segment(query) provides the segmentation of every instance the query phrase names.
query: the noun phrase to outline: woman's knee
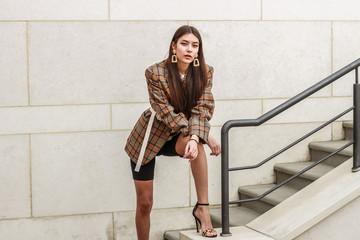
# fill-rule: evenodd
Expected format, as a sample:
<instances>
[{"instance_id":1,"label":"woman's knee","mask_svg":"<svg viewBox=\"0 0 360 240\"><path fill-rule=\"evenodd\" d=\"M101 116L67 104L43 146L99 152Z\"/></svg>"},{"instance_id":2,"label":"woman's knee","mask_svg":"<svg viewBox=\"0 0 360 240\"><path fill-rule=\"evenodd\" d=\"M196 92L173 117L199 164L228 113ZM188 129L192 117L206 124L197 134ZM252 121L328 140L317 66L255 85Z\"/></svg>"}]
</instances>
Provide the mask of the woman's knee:
<instances>
[{"instance_id":1,"label":"woman's knee","mask_svg":"<svg viewBox=\"0 0 360 240\"><path fill-rule=\"evenodd\" d=\"M137 208L141 213L145 214L149 214L151 210L153 202L153 180L149 181L135 181L136 192L137 198Z\"/></svg>"},{"instance_id":2,"label":"woman's knee","mask_svg":"<svg viewBox=\"0 0 360 240\"><path fill-rule=\"evenodd\" d=\"M153 199L152 196L142 196L137 198L137 209L143 214L150 214L152 207L153 203Z\"/></svg>"},{"instance_id":3,"label":"woman's knee","mask_svg":"<svg viewBox=\"0 0 360 240\"><path fill-rule=\"evenodd\" d=\"M183 134L179 134L181 135L179 136L175 146L175 149L178 154L182 156L185 152L185 148L187 144L190 139L190 136L184 136Z\"/></svg>"}]
</instances>

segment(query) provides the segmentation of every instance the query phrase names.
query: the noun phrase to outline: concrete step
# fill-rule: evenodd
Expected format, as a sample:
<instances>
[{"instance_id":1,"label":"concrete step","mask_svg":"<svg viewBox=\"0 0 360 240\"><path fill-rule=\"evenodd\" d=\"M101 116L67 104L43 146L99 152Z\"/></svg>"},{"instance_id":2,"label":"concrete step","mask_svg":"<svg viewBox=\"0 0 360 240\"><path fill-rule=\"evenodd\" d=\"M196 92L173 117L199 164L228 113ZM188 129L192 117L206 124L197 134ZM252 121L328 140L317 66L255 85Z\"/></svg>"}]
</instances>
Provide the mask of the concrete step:
<instances>
[{"instance_id":1,"label":"concrete step","mask_svg":"<svg viewBox=\"0 0 360 240\"><path fill-rule=\"evenodd\" d=\"M229 212L230 220L229 218L230 223L230 227L239 226L244 226L259 216L260 216L260 213L250 209L243 206L239 206L235 207L230 207ZM216 208L218 209L211 209L210 212L211 217L213 226L214 228L218 228L221 227L221 208Z\"/></svg>"},{"instance_id":2,"label":"concrete step","mask_svg":"<svg viewBox=\"0 0 360 240\"><path fill-rule=\"evenodd\" d=\"M285 185L286 186L299 190L305 187L325 174L335 168L326 164L319 164L313 168L294 179ZM276 175L276 183L281 183L288 179L309 166L315 162L305 161L307 162L300 162L286 163L276 164L274 168Z\"/></svg>"},{"instance_id":3,"label":"concrete step","mask_svg":"<svg viewBox=\"0 0 360 240\"><path fill-rule=\"evenodd\" d=\"M258 201L249 202L243 203L241 205L259 213L263 213L267 211L273 207L289 197L297 192L297 189L287 186L283 186ZM255 185L243 186L239 187L239 191L240 199L245 199L257 197L261 195L275 186L275 184L262 184L260 185Z\"/></svg>"},{"instance_id":4,"label":"concrete step","mask_svg":"<svg viewBox=\"0 0 360 240\"><path fill-rule=\"evenodd\" d=\"M331 141L315 142L311 142L309 145L311 157L311 161L317 161L335 151L342 146L349 142L349 140L342 140L338 141ZM352 146L349 146L349 147L345 149L337 154L333 156L324 162L322 162L331 166L336 167L338 166L347 160L353 155L352 151Z\"/></svg>"},{"instance_id":5,"label":"concrete step","mask_svg":"<svg viewBox=\"0 0 360 240\"><path fill-rule=\"evenodd\" d=\"M183 229L185 230L178 230L166 231L164 234L164 240L179 240L179 235L180 231L192 230L190 229L185 229L187 230Z\"/></svg>"},{"instance_id":6,"label":"concrete step","mask_svg":"<svg viewBox=\"0 0 360 240\"><path fill-rule=\"evenodd\" d=\"M353 138L353 121L349 120L350 121L344 121L343 123L343 127L345 131L345 140L352 140Z\"/></svg>"}]
</instances>

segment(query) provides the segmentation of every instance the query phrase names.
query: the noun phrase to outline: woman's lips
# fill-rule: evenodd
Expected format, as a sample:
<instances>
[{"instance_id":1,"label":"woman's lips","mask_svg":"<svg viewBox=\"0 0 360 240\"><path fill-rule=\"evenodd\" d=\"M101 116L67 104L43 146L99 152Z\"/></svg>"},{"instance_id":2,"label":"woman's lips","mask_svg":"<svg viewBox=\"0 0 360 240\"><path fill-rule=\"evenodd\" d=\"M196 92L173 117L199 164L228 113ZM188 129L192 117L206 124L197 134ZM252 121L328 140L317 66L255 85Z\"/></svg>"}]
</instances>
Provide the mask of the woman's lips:
<instances>
[{"instance_id":1,"label":"woman's lips","mask_svg":"<svg viewBox=\"0 0 360 240\"><path fill-rule=\"evenodd\" d=\"M192 56L190 55L185 55L185 58L190 59L192 59Z\"/></svg>"}]
</instances>

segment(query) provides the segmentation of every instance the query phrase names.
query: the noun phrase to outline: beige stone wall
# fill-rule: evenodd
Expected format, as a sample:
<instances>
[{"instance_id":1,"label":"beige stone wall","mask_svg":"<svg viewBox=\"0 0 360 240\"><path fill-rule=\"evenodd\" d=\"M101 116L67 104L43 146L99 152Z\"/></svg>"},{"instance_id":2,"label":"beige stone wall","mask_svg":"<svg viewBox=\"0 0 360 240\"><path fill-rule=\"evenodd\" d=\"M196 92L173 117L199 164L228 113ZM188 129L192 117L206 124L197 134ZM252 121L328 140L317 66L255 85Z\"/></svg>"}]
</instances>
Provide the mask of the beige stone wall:
<instances>
[{"instance_id":1,"label":"beige stone wall","mask_svg":"<svg viewBox=\"0 0 360 240\"><path fill-rule=\"evenodd\" d=\"M212 132L219 140L221 125L230 119L256 118L354 60L360 56L360 21L360 2L353 0L312 1L308 0L229 0L225 1L205 0L192 1L140 0L44 1L0 0L0 181L0 239L108 239L136 239L134 224L135 194L129 167L129 161L123 149L128 134L141 112L148 107L144 71L146 67L165 58L172 34L180 25L189 24L196 26L202 34L207 62L215 68L213 93L216 99L216 110L212 122ZM351 104L352 84L355 74L350 74L259 128L235 129L231 131L231 166L255 163L317 126ZM156 167L152 239L160 239L164 230L194 226L191 217L191 207L197 200L188 163L180 159L160 157ZM341 123L337 122L255 172L231 173L231 198L236 199L238 185L273 182L272 166L276 162L301 161L308 159L307 143L312 140L336 139L341 137ZM208 156L210 204L220 204L220 157Z\"/></svg>"}]
</instances>

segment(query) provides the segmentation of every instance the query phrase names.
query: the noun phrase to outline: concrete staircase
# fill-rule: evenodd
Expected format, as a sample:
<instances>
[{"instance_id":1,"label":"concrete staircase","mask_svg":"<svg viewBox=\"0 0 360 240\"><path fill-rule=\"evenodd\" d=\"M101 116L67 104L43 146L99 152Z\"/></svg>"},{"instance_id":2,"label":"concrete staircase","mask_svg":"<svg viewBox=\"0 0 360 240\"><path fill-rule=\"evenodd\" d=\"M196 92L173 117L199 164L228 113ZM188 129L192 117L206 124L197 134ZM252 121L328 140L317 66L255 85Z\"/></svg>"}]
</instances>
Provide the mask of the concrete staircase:
<instances>
[{"instance_id":1,"label":"concrete staircase","mask_svg":"<svg viewBox=\"0 0 360 240\"><path fill-rule=\"evenodd\" d=\"M232 207L230 209L230 226L244 226L278 204L313 182L347 160L352 157L352 145L312 169L296 178L284 186L258 201L245 203L240 206ZM298 172L344 145L353 138L353 125L352 121L344 121L343 126L345 133L345 139L337 141L313 142L309 144L310 152L310 161L304 162L297 162L276 164L274 168L276 178L276 182L273 184L262 184L258 185L242 186L238 189L240 199L244 199L257 197L277 184L282 182ZM221 210L219 208L210 210L212 220L214 227L221 227ZM164 235L164 240L179 240L179 231L167 231Z\"/></svg>"}]
</instances>

